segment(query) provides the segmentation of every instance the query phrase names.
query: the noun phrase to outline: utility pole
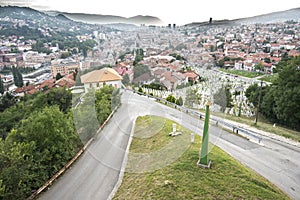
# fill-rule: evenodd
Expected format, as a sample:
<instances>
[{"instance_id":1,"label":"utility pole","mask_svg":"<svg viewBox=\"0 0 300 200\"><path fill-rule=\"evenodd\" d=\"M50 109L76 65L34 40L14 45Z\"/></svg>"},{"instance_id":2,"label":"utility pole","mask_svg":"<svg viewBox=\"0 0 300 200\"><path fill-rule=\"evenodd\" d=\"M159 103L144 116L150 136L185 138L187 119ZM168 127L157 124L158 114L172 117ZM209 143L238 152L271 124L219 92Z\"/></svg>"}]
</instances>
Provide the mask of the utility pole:
<instances>
[{"instance_id":1,"label":"utility pole","mask_svg":"<svg viewBox=\"0 0 300 200\"><path fill-rule=\"evenodd\" d=\"M261 99L262 86L263 82L262 80L261 83L259 93L258 105L257 106L256 112L255 125L257 125L258 117L259 108Z\"/></svg>"}]
</instances>

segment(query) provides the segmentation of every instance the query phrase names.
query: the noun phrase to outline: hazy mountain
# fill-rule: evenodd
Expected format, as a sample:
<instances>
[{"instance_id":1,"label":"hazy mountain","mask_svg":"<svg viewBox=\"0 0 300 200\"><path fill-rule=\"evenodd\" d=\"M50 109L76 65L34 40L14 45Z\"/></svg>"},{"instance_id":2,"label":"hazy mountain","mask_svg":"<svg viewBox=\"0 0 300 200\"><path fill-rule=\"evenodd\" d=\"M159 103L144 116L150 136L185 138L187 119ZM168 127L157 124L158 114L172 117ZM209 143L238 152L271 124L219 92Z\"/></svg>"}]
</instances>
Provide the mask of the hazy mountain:
<instances>
[{"instance_id":1,"label":"hazy mountain","mask_svg":"<svg viewBox=\"0 0 300 200\"><path fill-rule=\"evenodd\" d=\"M51 12L46 12L52 15L63 15L66 17L75 21L78 21L86 23L95 24L106 24L117 23L134 24L138 25L142 24L151 25L162 25L163 23L159 18L151 16L144 16L140 15L128 18L119 16L111 15L90 14L80 13L71 13L61 12L49 11Z\"/></svg>"},{"instance_id":2,"label":"hazy mountain","mask_svg":"<svg viewBox=\"0 0 300 200\"><path fill-rule=\"evenodd\" d=\"M265 24L270 23L276 23L283 22L291 20L298 21L300 21L300 8L295 8L289 10L270 13L251 17L250 17L231 20L224 19L226 20L212 20L212 21L211 25L229 25L246 24L250 24L261 23ZM206 22L195 22L185 25L188 26L202 26L209 25L209 21L204 21Z\"/></svg>"},{"instance_id":3,"label":"hazy mountain","mask_svg":"<svg viewBox=\"0 0 300 200\"><path fill-rule=\"evenodd\" d=\"M96 28L101 29L105 28L103 26L99 25L88 24L80 22L75 21L60 13L50 13L50 14L38 11L28 7L8 6L3 6L5 7L0 6L0 18L3 20L0 20L1 25L5 25L8 27L12 27L12 22L6 20L6 18L24 20L24 24L31 28L35 28L44 27L45 29L50 28L56 32L67 31L73 30L74 33L79 34L90 32Z\"/></svg>"},{"instance_id":4,"label":"hazy mountain","mask_svg":"<svg viewBox=\"0 0 300 200\"><path fill-rule=\"evenodd\" d=\"M260 23L275 23L289 21L289 20L300 21L300 8L295 8L293 9L288 10L284 11L274 12L267 14L260 15L251 17L234 20L235 21L239 23L247 24Z\"/></svg>"}]
</instances>

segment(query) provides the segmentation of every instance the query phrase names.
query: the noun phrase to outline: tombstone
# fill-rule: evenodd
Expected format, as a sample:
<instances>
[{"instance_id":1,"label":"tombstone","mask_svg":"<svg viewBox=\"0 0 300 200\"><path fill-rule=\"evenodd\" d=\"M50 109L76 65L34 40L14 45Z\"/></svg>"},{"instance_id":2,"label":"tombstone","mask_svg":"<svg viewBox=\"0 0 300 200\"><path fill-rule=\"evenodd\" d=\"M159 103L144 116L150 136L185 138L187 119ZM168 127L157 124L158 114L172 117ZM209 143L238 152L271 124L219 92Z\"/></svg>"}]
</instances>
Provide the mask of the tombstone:
<instances>
[{"instance_id":1,"label":"tombstone","mask_svg":"<svg viewBox=\"0 0 300 200\"><path fill-rule=\"evenodd\" d=\"M195 139L194 133L191 133L190 139L191 137L191 143L194 143L194 137Z\"/></svg>"},{"instance_id":2,"label":"tombstone","mask_svg":"<svg viewBox=\"0 0 300 200\"><path fill-rule=\"evenodd\" d=\"M174 122L173 127L173 131L175 134L176 130L176 124Z\"/></svg>"}]
</instances>

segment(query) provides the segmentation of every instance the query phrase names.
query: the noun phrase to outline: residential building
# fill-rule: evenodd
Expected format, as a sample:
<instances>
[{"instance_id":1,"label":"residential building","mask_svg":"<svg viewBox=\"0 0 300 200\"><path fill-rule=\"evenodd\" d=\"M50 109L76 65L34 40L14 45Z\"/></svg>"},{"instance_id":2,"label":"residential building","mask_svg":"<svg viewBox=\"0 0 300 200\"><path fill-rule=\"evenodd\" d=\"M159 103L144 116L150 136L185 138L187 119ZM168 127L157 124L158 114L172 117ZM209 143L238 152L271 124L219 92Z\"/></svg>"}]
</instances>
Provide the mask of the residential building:
<instances>
[{"instance_id":1,"label":"residential building","mask_svg":"<svg viewBox=\"0 0 300 200\"><path fill-rule=\"evenodd\" d=\"M111 68L106 67L99 70L95 70L86 74L83 75L79 78L81 78L81 82L84 84L85 92L92 88L96 89L100 89L101 88L105 85L111 85L116 88L121 88L122 84L121 82L122 78L115 70Z\"/></svg>"}]
</instances>

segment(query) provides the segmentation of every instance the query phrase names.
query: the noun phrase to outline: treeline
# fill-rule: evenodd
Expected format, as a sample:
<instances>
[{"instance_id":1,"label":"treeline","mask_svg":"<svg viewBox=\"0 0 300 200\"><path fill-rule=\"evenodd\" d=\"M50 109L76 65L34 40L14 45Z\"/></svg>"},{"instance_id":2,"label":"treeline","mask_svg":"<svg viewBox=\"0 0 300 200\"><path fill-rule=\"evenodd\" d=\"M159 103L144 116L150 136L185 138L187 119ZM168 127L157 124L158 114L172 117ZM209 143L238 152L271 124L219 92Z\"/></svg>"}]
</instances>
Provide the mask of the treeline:
<instances>
[{"instance_id":1,"label":"treeline","mask_svg":"<svg viewBox=\"0 0 300 200\"><path fill-rule=\"evenodd\" d=\"M77 124L76 117L78 113L82 114L85 124L90 124L91 119L84 106L80 106L76 109L72 108L72 104L76 105L80 98L73 97L70 91L63 88L54 88L45 93L40 92L30 96L26 96L15 102L15 104L5 109L0 115L0 132L1 136L0 141L0 199L26 199L34 191L41 186L70 160L78 151L82 146L82 139L81 131L86 128L81 124ZM99 126L105 120L112 110L119 102L119 93L115 91L112 87L107 86L101 90L96 92L96 101L90 102L94 106L96 120L98 119L96 130ZM82 104L87 105L90 99L86 98ZM89 132L89 138L96 132Z\"/></svg>"},{"instance_id":2,"label":"treeline","mask_svg":"<svg viewBox=\"0 0 300 200\"><path fill-rule=\"evenodd\" d=\"M277 79L272 85L268 86L263 86L261 89L261 85L256 84L251 86L247 89L245 94L249 100L251 102L256 106L258 106L259 93L261 92L261 99L259 107L260 113L264 115L268 119L276 123L282 124L297 130L300 130L300 106L299 102L300 96L300 56L287 59L280 62L277 66L277 70L279 75Z\"/></svg>"},{"instance_id":3,"label":"treeline","mask_svg":"<svg viewBox=\"0 0 300 200\"><path fill-rule=\"evenodd\" d=\"M36 40L37 39L45 37L40 30L39 30L35 28L30 28L27 26L19 26L13 27L12 23L11 26L6 25L8 26L4 27L6 28L0 29L0 35L2 35L8 37L14 35L19 37L23 36L25 40L32 39Z\"/></svg>"},{"instance_id":4,"label":"treeline","mask_svg":"<svg viewBox=\"0 0 300 200\"><path fill-rule=\"evenodd\" d=\"M120 91L111 86L105 86L99 90L91 90L84 96L84 100L79 105L75 111L74 109L74 119L76 127L79 133L80 139L84 142L86 142L94 136L99 127L107 118L110 114L120 103Z\"/></svg>"},{"instance_id":5,"label":"treeline","mask_svg":"<svg viewBox=\"0 0 300 200\"><path fill-rule=\"evenodd\" d=\"M46 37L37 39L35 44L32 45L32 49L39 52L46 53L51 53L51 50L45 46L45 44L49 44L53 47L57 46L56 45L57 43L59 50L64 50L68 49L69 51L68 52L75 54L80 52L85 56L83 57L87 57L87 52L93 48L97 43L97 42L91 39L86 40L81 42L73 35L63 34L56 34L50 37ZM77 50L78 48L79 52Z\"/></svg>"},{"instance_id":6,"label":"treeline","mask_svg":"<svg viewBox=\"0 0 300 200\"><path fill-rule=\"evenodd\" d=\"M63 166L70 160L82 145L75 131L71 110L72 94L63 88L51 89L48 94L38 93L32 96L27 96L19 100L15 105L8 108L0 113L0 131L1 135L0 144L0 181L4 189L0 195L0 199L24 199L41 186Z\"/></svg>"}]
</instances>

